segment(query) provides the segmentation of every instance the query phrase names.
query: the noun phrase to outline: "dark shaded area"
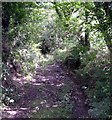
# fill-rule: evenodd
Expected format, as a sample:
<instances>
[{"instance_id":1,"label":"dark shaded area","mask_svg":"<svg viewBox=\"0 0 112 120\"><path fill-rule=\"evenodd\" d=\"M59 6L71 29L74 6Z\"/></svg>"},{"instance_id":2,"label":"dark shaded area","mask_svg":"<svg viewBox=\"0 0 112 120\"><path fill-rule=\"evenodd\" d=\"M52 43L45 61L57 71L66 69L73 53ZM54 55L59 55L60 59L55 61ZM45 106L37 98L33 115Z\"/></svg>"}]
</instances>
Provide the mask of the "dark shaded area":
<instances>
[{"instance_id":1,"label":"dark shaded area","mask_svg":"<svg viewBox=\"0 0 112 120\"><path fill-rule=\"evenodd\" d=\"M44 41L40 47L40 50L43 55L45 55L49 53L50 53L50 49L49 45L47 45Z\"/></svg>"},{"instance_id":2,"label":"dark shaded area","mask_svg":"<svg viewBox=\"0 0 112 120\"><path fill-rule=\"evenodd\" d=\"M67 67L68 68L71 70L79 69L79 68L81 64L81 62L80 57L75 60L74 58L67 57L64 63Z\"/></svg>"},{"instance_id":3,"label":"dark shaded area","mask_svg":"<svg viewBox=\"0 0 112 120\"><path fill-rule=\"evenodd\" d=\"M64 3L52 2L50 8L44 3L37 2L37 5L35 6L31 3L21 3L13 2L9 3L5 2L1 4L3 9L2 14L2 30L3 28L2 37L3 40L2 45L2 59L3 73L1 77L2 81L2 93L3 95L1 100L4 105L3 110L3 118L9 118L13 119L20 118L37 118L43 115L42 117L47 114L50 116L56 117L68 117L89 119L93 117L101 116L105 117L105 115L111 117L111 110L109 110L110 105L111 97L111 87L109 87L111 82L111 63L112 57L111 30L112 18L111 20L112 8L112 2L103 2L99 3L95 2L91 3ZM50 23L45 29L41 28L36 28L38 36L38 39L43 36L48 40L37 40L34 36L30 37L33 30L34 26L27 30L25 29L28 21L25 23L26 16L28 17L29 13L34 9L38 10L38 16L32 15L30 16L35 25L35 16L37 20L36 25L38 25L38 22L43 22L43 18L45 17L42 12L39 8L44 8L43 10L46 16L46 10L54 10L59 18L55 18L54 23L55 27L53 29L49 27ZM97 48L97 54L94 50L91 45L91 40L95 45L97 42L93 40L98 38L103 45L103 38L106 44L105 47L108 47L108 51L107 51L103 52L103 48ZM53 64L49 64L43 69L40 62L41 54L43 59L45 59L48 63L46 55L51 53L54 58ZM70 16L74 13L81 10L85 10L85 17L82 15L74 17L74 19ZM98 31L97 37L91 36L91 32L95 32ZM110 59L106 56L103 59L103 54L106 55L106 52L110 53ZM19 32L19 25L23 25L26 24ZM33 71L34 66L35 67L34 62L36 62L38 67ZM35 55L40 55L35 61L33 61ZM82 23L78 23L78 17L83 21ZM96 21L99 23L94 25L91 24ZM71 45L70 41L72 41L73 45L71 48L70 44ZM48 32L45 37L44 32ZM28 78L28 80L24 76L25 74ZM75 21L79 26L75 25ZM62 58L62 62L58 60ZM44 65L44 60L43 60L42 65ZM35 53L40 50L41 52ZM56 26L56 32L54 29ZM74 38L75 35L78 38ZM58 55L61 56L58 59ZM41 44L40 47L37 45ZM82 35L83 32L85 36ZM100 52L101 55L98 54ZM31 69L31 73L29 72Z\"/></svg>"},{"instance_id":4,"label":"dark shaded area","mask_svg":"<svg viewBox=\"0 0 112 120\"><path fill-rule=\"evenodd\" d=\"M29 117L27 116L28 114L30 115L33 111L37 105L39 108L40 109L44 109L48 106L49 109L54 108L52 107L56 105L59 108L63 106L63 96L58 95L60 94L60 91L62 95L69 93L70 96L68 96L69 101L69 105L70 103L75 102L75 104L73 103L73 118L88 117L86 105L84 105L85 98L82 96L84 95L81 90L79 85L73 87L72 89L73 83L73 82L69 76L67 74L64 66L59 62L52 64L47 66L44 70L45 71L41 71L40 72L41 68L37 68L36 73L37 74L30 82L26 81L19 89L23 90L17 94L21 95L21 97L11 105L9 106L10 110L7 110L9 109L3 111L3 117L10 118L20 118ZM36 102L34 106L31 105L32 101L34 101L37 100L37 103ZM67 87L69 87L67 91L64 93L63 94L63 90ZM15 111L15 114L13 115L12 116L10 111ZM46 99L46 102L42 104L40 103ZM22 78L21 78L19 84L21 84L20 82L22 82ZM8 111L11 114L7 115ZM23 108L26 110L22 111L22 109ZM40 102L39 104L38 102L39 100ZM78 90L77 88L78 86ZM52 92L51 90L52 88ZM77 104L77 108L76 106ZM37 113L38 115L38 112Z\"/></svg>"}]
</instances>

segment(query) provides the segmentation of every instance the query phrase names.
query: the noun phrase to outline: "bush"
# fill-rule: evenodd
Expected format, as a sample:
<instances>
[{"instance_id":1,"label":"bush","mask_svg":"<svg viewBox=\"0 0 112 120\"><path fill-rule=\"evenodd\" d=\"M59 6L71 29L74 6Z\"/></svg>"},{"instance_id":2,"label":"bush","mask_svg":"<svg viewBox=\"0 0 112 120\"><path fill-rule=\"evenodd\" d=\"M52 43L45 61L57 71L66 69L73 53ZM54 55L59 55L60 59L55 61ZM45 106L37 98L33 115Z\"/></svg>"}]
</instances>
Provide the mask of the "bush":
<instances>
[{"instance_id":1,"label":"bush","mask_svg":"<svg viewBox=\"0 0 112 120\"><path fill-rule=\"evenodd\" d=\"M87 66L82 69L81 68L78 72L77 70L78 74L81 74L82 78L81 80L82 80L81 82L82 86L87 86L86 90L85 91L86 95L88 96L90 108L89 112L92 117L101 118L105 118L110 116L111 115L110 108L110 97L111 95L110 90L111 92L110 88L111 72L110 73L111 63L110 65L109 61L102 62L98 62L98 60L96 63L96 61L97 59L92 60L94 61L90 61L90 62Z\"/></svg>"}]
</instances>

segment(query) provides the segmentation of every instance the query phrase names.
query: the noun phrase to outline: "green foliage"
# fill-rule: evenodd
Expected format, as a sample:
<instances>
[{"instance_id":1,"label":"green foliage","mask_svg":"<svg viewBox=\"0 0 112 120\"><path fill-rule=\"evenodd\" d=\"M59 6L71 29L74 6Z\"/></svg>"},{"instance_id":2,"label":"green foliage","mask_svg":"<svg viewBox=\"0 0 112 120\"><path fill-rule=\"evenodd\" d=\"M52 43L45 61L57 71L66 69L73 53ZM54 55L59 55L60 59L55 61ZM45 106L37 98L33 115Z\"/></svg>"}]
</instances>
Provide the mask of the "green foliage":
<instances>
[{"instance_id":1,"label":"green foliage","mask_svg":"<svg viewBox=\"0 0 112 120\"><path fill-rule=\"evenodd\" d=\"M63 108L59 107L56 108L48 109L41 110L43 111L39 110L41 111L34 113L31 114L33 115L29 117L34 118L70 118L71 116L70 110L68 109ZM62 113L63 113L63 114L62 115Z\"/></svg>"},{"instance_id":2,"label":"green foliage","mask_svg":"<svg viewBox=\"0 0 112 120\"><path fill-rule=\"evenodd\" d=\"M10 16L8 17L13 18L15 23L13 24L20 23L21 23L23 19L24 17L25 19L26 14L27 16L28 8L33 5L35 4L31 3L27 3L23 2L25 3L19 2L20 3L16 2L7 3L9 2L3 2L2 4L2 8L4 16L5 17L7 17L4 15ZM3 18L6 19L7 19L7 18Z\"/></svg>"},{"instance_id":3,"label":"green foliage","mask_svg":"<svg viewBox=\"0 0 112 120\"><path fill-rule=\"evenodd\" d=\"M110 111L110 99L108 98L104 98L103 101L97 102L93 102L92 105L93 108L91 109L89 109L89 114L94 118L108 118L110 114L109 115Z\"/></svg>"},{"instance_id":4,"label":"green foliage","mask_svg":"<svg viewBox=\"0 0 112 120\"><path fill-rule=\"evenodd\" d=\"M3 71L2 69L1 80L2 84L1 85L1 90L2 88L1 92L2 94L1 98L2 102L6 105L10 105L14 104L14 102L18 100L20 98L18 93L17 90L17 89L13 82L13 76L11 72L12 72L12 69L8 66L6 64L2 63L2 67Z\"/></svg>"},{"instance_id":5,"label":"green foliage","mask_svg":"<svg viewBox=\"0 0 112 120\"><path fill-rule=\"evenodd\" d=\"M100 60L102 56L100 56L99 59L96 58L91 61L90 62L88 65L81 70L78 71L81 76L82 76L82 80L81 82L82 86L86 86L88 88L85 91L86 95L87 95L89 100L89 104L91 107L89 111L89 113L94 119L94 117L99 118L106 118L110 116L111 115L110 110L110 98L111 94L110 92L111 90L110 85L111 75L110 70L110 66L111 66L108 60L106 59L105 61L104 59ZM103 61L103 62L100 61L104 60Z\"/></svg>"},{"instance_id":6,"label":"green foliage","mask_svg":"<svg viewBox=\"0 0 112 120\"><path fill-rule=\"evenodd\" d=\"M97 53L97 51L95 50L92 50L88 51L81 55L81 58L82 66L85 66L91 64L91 62L95 60ZM83 50L86 51L86 49ZM88 70L88 67L87 68ZM86 69L86 68L85 67L85 69Z\"/></svg>"},{"instance_id":7,"label":"green foliage","mask_svg":"<svg viewBox=\"0 0 112 120\"><path fill-rule=\"evenodd\" d=\"M81 60L81 65L80 69L76 71L82 78L80 83L82 86L87 85L87 90L85 91L87 95L90 100L90 105L92 108L88 111L92 117L106 117L110 115L109 110L110 103L109 99L110 93L110 88L109 86L111 78L110 71L109 55L106 56L106 53L108 53L107 48L111 51L111 24L111 14L112 10L110 9L112 6L110 2L108 3L102 2L98 4L95 2L91 2L87 3L83 2L61 2L43 3L39 2L35 4L33 3L9 3L5 2L7 3L3 3L3 29L8 28L7 34L5 33L3 37L3 46L5 49L8 47L7 51L3 52L3 59L6 59L6 63L3 63L3 71L2 76L4 80L8 79L8 82L12 81L12 74L8 66L12 58L14 63L18 63L20 70L15 72L19 73L23 76L27 76L26 79L31 79L33 77L37 64L44 66L47 64L52 63L56 60L60 60L65 61L67 57L76 61L80 58ZM42 117L46 118L47 117L70 117L69 112L72 106L66 106L66 103L64 99L64 93L59 95L63 98L63 102L66 107L61 107L51 109L47 109L37 112L32 115L34 117L38 117L38 118ZM11 99L16 99L15 91L11 88L4 89L4 93L3 100L7 95L6 101L8 105L10 100ZM40 45L44 42L51 48L51 52L45 56L40 53ZM85 43L85 34L89 32L88 41L90 44L90 50L88 50L87 46L81 45L81 40ZM8 25L4 24L4 20L6 24ZM66 93L66 87L65 91Z\"/></svg>"}]
</instances>

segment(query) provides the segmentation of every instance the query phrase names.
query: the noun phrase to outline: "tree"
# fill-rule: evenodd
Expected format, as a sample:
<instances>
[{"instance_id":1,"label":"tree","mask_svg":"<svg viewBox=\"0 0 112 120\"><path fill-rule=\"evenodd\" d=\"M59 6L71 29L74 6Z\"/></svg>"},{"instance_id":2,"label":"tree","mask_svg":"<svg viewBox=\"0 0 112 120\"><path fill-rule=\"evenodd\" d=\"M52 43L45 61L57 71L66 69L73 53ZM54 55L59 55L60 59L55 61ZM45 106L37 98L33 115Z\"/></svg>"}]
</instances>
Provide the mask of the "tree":
<instances>
[{"instance_id":1,"label":"tree","mask_svg":"<svg viewBox=\"0 0 112 120\"><path fill-rule=\"evenodd\" d=\"M98 28L102 33L104 37L104 39L108 48L110 52L110 59L112 62L112 27L111 29L112 23L112 2L108 2L107 4L107 2L103 2L99 3L98 2L94 2L95 8L94 9L94 13L96 16L99 22L99 28Z\"/></svg>"},{"instance_id":2,"label":"tree","mask_svg":"<svg viewBox=\"0 0 112 120\"><path fill-rule=\"evenodd\" d=\"M80 38L79 43L83 46L88 48L88 51L90 47L89 36L89 31L88 26L89 22L90 22L88 18L89 18L89 15L90 11L88 11L88 3L72 2L71 3L69 2L60 3L56 2L53 2L54 6L54 7L59 18L63 23L65 28L68 30L70 25L70 21L72 20L70 20L72 15L79 11L80 13L81 9L85 11L84 17L85 17L83 20L83 21L80 25L79 31L77 33L78 37ZM82 31L82 29L85 29L85 36L82 36L80 35ZM80 14L79 16L76 18L80 18Z\"/></svg>"}]
</instances>

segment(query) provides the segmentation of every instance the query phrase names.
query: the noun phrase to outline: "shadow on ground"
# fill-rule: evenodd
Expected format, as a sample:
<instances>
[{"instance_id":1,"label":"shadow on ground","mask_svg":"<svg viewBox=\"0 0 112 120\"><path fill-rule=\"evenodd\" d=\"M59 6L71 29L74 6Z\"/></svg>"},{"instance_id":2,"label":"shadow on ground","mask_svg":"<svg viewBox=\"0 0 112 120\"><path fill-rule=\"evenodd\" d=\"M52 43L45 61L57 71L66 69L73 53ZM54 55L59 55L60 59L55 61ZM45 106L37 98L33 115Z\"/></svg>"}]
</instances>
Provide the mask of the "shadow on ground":
<instances>
[{"instance_id":1,"label":"shadow on ground","mask_svg":"<svg viewBox=\"0 0 112 120\"><path fill-rule=\"evenodd\" d=\"M85 118L89 117L88 112L88 108L86 104L85 103L85 99L86 99L82 91L81 90L79 85L75 84L74 83L72 80L73 77L69 75L69 74L66 69L67 68L63 66L61 62L55 62L54 64L50 64L48 65L43 69L42 70L41 66L37 66L36 73L34 77L29 81L26 80L22 78L16 79L15 78L15 82L19 90L19 94L20 96L18 100L10 106L5 107L2 112L2 118L57 118L55 117L60 118Z\"/></svg>"}]
</instances>

